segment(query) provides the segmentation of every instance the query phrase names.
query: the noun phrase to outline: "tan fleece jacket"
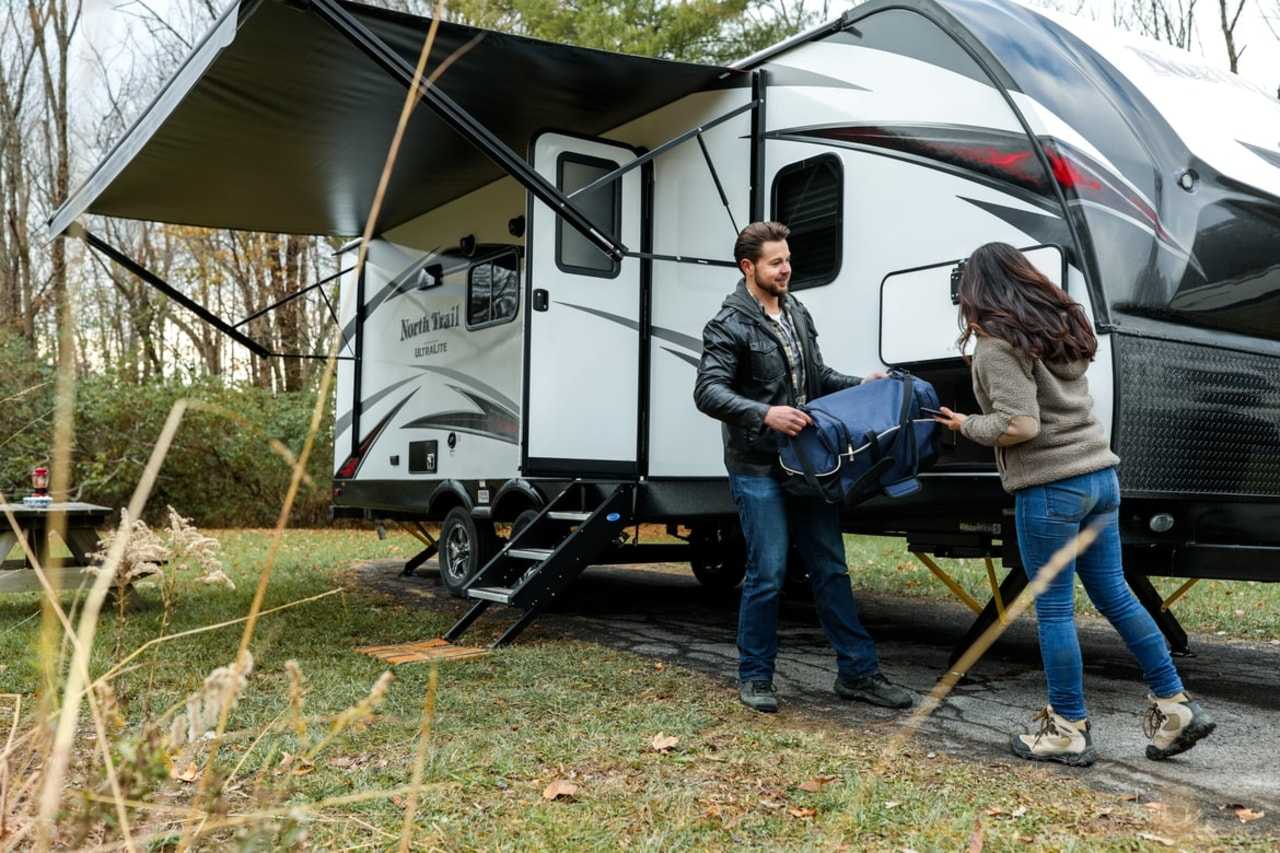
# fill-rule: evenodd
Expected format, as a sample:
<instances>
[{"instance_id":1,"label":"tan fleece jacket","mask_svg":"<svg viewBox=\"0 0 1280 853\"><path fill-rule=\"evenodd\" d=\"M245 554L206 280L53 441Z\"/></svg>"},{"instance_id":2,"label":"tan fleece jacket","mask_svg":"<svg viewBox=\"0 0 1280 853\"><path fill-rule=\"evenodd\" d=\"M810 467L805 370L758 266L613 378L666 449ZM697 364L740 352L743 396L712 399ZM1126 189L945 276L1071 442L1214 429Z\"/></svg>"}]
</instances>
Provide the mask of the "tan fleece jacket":
<instances>
[{"instance_id":1,"label":"tan fleece jacket","mask_svg":"<svg viewBox=\"0 0 1280 853\"><path fill-rule=\"evenodd\" d=\"M1089 362L1084 360L1068 363L1046 363L1034 360L1001 339L986 336L978 337L972 364L973 389L984 414L969 417L960 432L977 443L994 447L1004 489L1011 492L1116 466L1121 460L1110 450L1102 430L1093 415L1086 374ZM996 446L997 439L1005 433L1012 419L1021 415L1036 421L1040 430L1031 440L1005 447Z\"/></svg>"}]
</instances>

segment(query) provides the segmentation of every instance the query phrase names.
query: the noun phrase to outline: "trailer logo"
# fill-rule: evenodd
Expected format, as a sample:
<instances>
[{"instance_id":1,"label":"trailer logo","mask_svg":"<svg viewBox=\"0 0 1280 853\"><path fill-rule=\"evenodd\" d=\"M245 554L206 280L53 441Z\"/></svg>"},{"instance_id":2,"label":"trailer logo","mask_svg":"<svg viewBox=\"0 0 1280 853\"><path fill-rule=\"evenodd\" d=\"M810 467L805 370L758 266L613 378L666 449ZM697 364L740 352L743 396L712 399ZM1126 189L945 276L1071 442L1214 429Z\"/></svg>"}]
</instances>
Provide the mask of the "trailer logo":
<instances>
[{"instance_id":1,"label":"trailer logo","mask_svg":"<svg viewBox=\"0 0 1280 853\"><path fill-rule=\"evenodd\" d=\"M426 333L455 328L460 325L460 303L449 310L425 313L414 319L402 319L401 341L408 340Z\"/></svg>"}]
</instances>

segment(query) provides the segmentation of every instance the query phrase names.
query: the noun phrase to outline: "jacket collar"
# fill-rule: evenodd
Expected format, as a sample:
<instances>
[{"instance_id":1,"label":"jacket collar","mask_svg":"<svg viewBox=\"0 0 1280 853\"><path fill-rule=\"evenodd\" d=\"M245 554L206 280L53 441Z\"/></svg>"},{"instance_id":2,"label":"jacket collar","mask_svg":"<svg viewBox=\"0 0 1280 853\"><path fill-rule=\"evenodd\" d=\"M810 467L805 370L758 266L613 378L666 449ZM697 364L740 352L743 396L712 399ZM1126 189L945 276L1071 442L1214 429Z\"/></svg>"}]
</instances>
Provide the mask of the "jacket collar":
<instances>
[{"instance_id":1,"label":"jacket collar","mask_svg":"<svg viewBox=\"0 0 1280 853\"><path fill-rule=\"evenodd\" d=\"M749 291L745 282L745 278L741 278L738 282L734 291L725 298L722 307L734 309L758 321L763 322L766 316L764 308ZM792 301L789 295L783 294L779 299L779 304L786 313L791 316Z\"/></svg>"}]
</instances>

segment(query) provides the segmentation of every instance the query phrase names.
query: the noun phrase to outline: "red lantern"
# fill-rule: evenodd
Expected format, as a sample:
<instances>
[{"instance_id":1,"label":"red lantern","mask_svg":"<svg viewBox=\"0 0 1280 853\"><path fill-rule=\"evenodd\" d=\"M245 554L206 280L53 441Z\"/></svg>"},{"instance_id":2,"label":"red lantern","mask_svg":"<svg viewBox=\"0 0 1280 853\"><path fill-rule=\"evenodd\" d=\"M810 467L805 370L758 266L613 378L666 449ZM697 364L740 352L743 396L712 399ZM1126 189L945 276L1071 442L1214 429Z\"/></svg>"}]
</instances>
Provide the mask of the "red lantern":
<instances>
[{"instance_id":1,"label":"red lantern","mask_svg":"<svg viewBox=\"0 0 1280 853\"><path fill-rule=\"evenodd\" d=\"M40 466L33 469L32 474L32 478L33 496L40 497L48 497L49 473L47 467Z\"/></svg>"}]
</instances>

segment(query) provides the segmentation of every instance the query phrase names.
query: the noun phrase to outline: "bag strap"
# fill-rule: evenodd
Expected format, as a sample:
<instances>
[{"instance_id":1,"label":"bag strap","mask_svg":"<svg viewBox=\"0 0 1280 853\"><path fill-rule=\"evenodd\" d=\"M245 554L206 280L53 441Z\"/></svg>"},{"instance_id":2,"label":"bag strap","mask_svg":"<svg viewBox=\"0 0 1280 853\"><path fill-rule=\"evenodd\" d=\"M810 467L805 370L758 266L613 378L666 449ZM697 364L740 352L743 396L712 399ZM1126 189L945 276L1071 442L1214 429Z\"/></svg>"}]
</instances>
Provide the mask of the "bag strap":
<instances>
[{"instance_id":1,"label":"bag strap","mask_svg":"<svg viewBox=\"0 0 1280 853\"><path fill-rule=\"evenodd\" d=\"M807 455L797 448L795 455L799 459L806 483L813 489L828 503L838 503L841 499L840 494L833 497L826 487L818 477ZM821 431L814 428L819 436L819 441L825 445L825 441L821 438ZM789 439L795 449L795 438L789 438Z\"/></svg>"}]
</instances>

